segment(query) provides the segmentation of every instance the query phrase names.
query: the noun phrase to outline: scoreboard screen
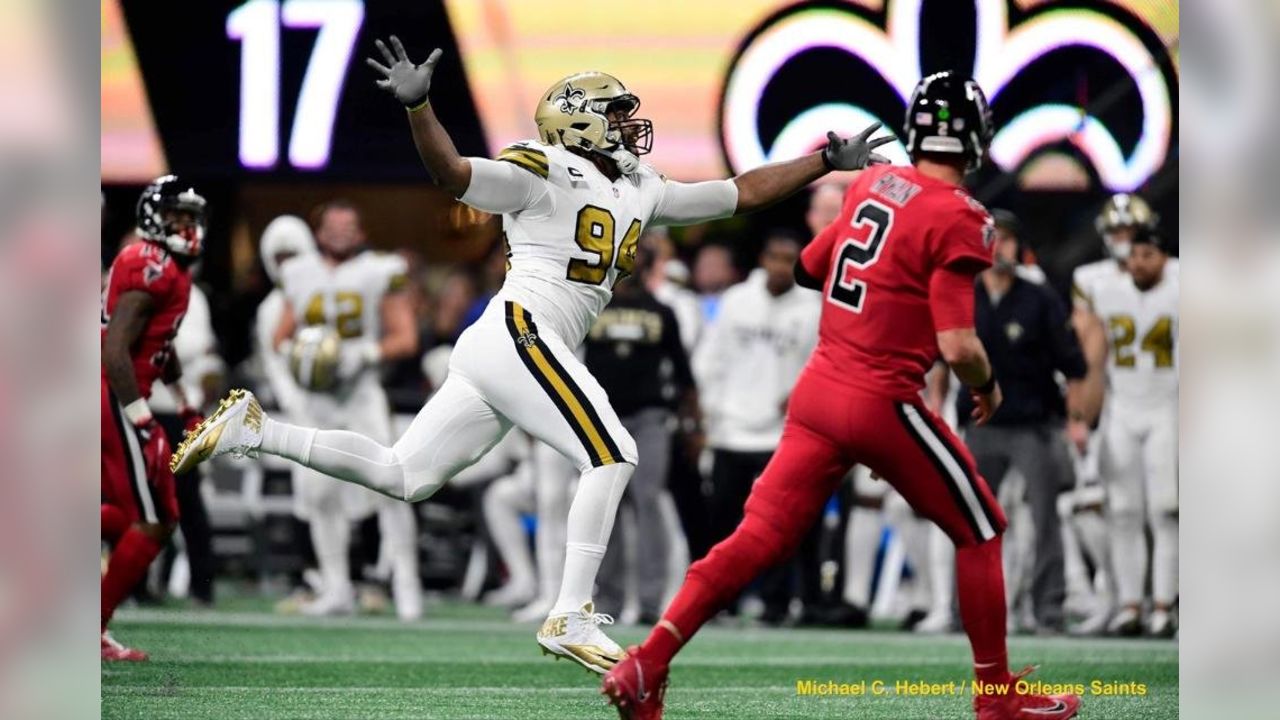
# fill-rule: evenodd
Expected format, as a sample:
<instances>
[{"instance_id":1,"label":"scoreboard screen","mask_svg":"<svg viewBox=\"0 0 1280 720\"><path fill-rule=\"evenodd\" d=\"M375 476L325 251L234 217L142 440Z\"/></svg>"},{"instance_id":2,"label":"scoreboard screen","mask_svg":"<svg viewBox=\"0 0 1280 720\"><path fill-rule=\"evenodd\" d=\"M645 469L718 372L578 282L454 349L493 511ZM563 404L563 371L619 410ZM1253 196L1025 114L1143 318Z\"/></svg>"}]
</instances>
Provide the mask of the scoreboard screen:
<instances>
[{"instance_id":1,"label":"scoreboard screen","mask_svg":"<svg viewBox=\"0 0 1280 720\"><path fill-rule=\"evenodd\" d=\"M1015 173L1047 154L1066 159L1106 189L1138 189L1177 153L1179 5L1169 0L978 0L967 2L916 0L699 0L647 0L618 13L616 3L573 0L250 0L242 2L155 3L144 0L103 0L103 174L108 181L139 181L171 167L200 175L262 177L328 176L346 181L410 181L424 178L400 108L373 84L377 75L364 64L376 38L396 33L419 62L436 46L445 51L432 86L432 103L463 154L490 155L508 143L533 136L532 113L538 98L559 77L588 68L613 73L642 99L641 114L654 120L656 140L651 160L667 174L682 180L710 179L809 151L822 143L829 128L855 132L874 120L897 129L911 88L922 74L949 67L975 76L991 98L998 129L990 154L998 169ZM901 144L885 148L897 161L906 161Z\"/></svg>"}]
</instances>

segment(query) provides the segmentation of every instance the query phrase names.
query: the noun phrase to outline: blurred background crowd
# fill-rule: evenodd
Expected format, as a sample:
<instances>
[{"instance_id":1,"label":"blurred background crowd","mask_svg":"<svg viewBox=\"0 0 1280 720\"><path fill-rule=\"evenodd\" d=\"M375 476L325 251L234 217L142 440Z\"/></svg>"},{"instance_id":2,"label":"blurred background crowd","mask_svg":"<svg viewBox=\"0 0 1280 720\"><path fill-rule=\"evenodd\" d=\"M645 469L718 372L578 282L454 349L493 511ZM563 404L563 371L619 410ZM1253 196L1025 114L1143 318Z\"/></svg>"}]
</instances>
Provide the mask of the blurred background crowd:
<instances>
[{"instance_id":1,"label":"blurred background crowd","mask_svg":"<svg viewBox=\"0 0 1280 720\"><path fill-rule=\"evenodd\" d=\"M793 268L801 248L840 212L844 185L829 181L755 217L647 233L641 237L635 276L622 282L580 351L639 445L641 460L611 542L597 592L597 608L627 623L656 621L687 567L738 524L747 493L777 444L791 388L815 343L822 295L794 285ZM321 477L308 477L271 458L221 458L180 481L181 531L136 597L143 603L180 599L202 607L249 597L270 598L279 612L318 615L395 612L407 621L428 613L434 599L451 597L506 608L518 620L541 620L553 601L564 556L563 528L576 472L553 451L515 430L486 457L428 500L413 505L412 571L396 570L396 552L368 491ZM453 343L501 286L506 265L499 220L471 210L426 187L427 207L394 207L373 188L357 188L341 203L323 186L275 196L213 187L199 189L211 198L209 249L176 341L188 398L209 412L228 387L250 387L271 411L289 417L289 396L303 391L269 341L282 309L273 291L290 256L325 251L339 224L352 221L366 252L398 255L407 271L395 291L408 298L418 339L418 352L378 368L398 436L443 379ZM996 208L996 275L1040 286L1069 338L1047 355L1046 384L1031 401L1009 386L1003 431L1035 433L1034 460L976 455L1012 520L1007 553L1012 631L1137 634L1149 628L1115 621L1118 609L1105 513L1105 493L1088 427L1072 429L1064 398L1086 369L1075 333L1068 324L1072 271L1086 262L1113 262L1105 238L1156 225L1156 211L1176 203L1177 176L1170 170L1142 196L1091 191L1036 191L1000 174L974 190ZM950 542L884 483L855 468L793 560L763 575L725 617L725 622L858 628L870 626L928 633L957 631ZM132 234L134 186L104 187L103 268ZM306 482L342 486L339 544L301 500ZM925 400L952 423L968 416L945 372L936 372ZM1176 223L1162 229L1168 247L1176 248ZM438 217L439 229L414 219ZM1117 203L1139 210L1116 215Z\"/></svg>"}]
</instances>

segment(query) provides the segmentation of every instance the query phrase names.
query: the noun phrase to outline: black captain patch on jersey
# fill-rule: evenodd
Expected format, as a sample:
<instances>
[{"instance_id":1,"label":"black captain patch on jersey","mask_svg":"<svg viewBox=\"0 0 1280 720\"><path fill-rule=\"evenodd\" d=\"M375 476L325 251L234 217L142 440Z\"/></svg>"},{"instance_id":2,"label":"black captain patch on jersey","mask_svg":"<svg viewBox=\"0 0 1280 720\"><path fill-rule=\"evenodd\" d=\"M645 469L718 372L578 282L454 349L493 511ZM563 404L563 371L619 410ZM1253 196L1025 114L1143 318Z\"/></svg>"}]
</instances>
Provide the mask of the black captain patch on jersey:
<instances>
[{"instance_id":1,"label":"black captain patch on jersey","mask_svg":"<svg viewBox=\"0 0 1280 720\"><path fill-rule=\"evenodd\" d=\"M507 147L500 152L496 159L500 161L510 162L547 180L549 173L549 164L545 153L540 150L518 144Z\"/></svg>"}]
</instances>

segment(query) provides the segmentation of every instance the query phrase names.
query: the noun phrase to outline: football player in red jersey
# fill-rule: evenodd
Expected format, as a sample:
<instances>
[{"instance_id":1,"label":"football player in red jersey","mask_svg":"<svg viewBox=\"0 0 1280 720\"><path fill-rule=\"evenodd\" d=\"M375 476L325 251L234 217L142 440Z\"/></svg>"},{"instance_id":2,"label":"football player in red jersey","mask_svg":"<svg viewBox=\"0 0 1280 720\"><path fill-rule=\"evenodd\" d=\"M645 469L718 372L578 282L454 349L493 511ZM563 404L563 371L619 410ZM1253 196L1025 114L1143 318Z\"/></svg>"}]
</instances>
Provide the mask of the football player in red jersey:
<instances>
[{"instance_id":1,"label":"football player in red jersey","mask_svg":"<svg viewBox=\"0 0 1280 720\"><path fill-rule=\"evenodd\" d=\"M182 373L171 343L187 309L192 282L191 267L201 252L205 227L205 198L171 174L157 179L145 189L137 204L138 234L142 240L125 246L114 260L103 288L101 324L102 358L101 426L101 535L113 547L101 591L101 656L103 660L146 661L146 653L120 645L106 630L114 610L140 580L175 528L178 516L173 474L169 471L170 446L147 404L155 380L167 382L181 405L183 396L176 382ZM197 411L185 407L180 411L189 429L201 420Z\"/></svg>"},{"instance_id":2,"label":"football player in red jersey","mask_svg":"<svg viewBox=\"0 0 1280 720\"><path fill-rule=\"evenodd\" d=\"M646 641L606 675L602 688L624 718L660 718L669 662L698 629L763 570L790 556L852 464L864 464L893 485L919 514L937 523L955 543L960 613L973 650L976 678L983 692L975 692L974 709L979 720L1061 720L1076 715L1080 697L1029 695L1007 669L1006 609L1000 545L1006 519L966 448L920 398L926 372L940 354L974 395L976 422L985 423L1000 405L1001 394L974 326L974 277L992 263L992 221L983 207L960 187L964 174L983 160L993 131L985 97L975 82L945 71L922 79L908 103L905 130L913 167L876 166L863 171L847 191L841 215L806 247L796 268L798 283L824 292L819 342L793 392L780 445L746 501L744 519L733 534L690 568L684 585Z\"/></svg>"}]
</instances>

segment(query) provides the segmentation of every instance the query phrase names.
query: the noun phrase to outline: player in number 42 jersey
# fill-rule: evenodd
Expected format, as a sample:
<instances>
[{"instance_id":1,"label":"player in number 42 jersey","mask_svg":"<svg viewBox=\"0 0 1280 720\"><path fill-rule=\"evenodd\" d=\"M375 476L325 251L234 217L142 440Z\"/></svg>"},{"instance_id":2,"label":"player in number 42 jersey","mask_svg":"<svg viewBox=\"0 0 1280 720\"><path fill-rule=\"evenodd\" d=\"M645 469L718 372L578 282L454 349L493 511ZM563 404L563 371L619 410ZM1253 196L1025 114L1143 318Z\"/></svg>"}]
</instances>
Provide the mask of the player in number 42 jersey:
<instances>
[{"instance_id":1,"label":"player in number 42 jersey","mask_svg":"<svg viewBox=\"0 0 1280 720\"><path fill-rule=\"evenodd\" d=\"M582 477L568 515L566 558L560 594L536 638L543 651L603 673L617 662L623 650L599 629L613 619L594 612L591 593L623 492L638 459L634 441L620 423L603 389L573 353L611 296L614 284L633 271L638 239L646 226L696 223L750 211L782 199L834 169L853 170L886 160L871 152L892 137L870 139L878 124L847 140L830 133L824 150L748 171L732 179L688 184L670 181L639 159L653 143L652 123L634 116L641 102L614 77L598 72L578 73L556 83L540 98L534 117L539 137L501 150L496 160L460 157L427 100L439 49L420 66L411 62L395 37L390 48L378 41L384 62L368 61L384 78L377 83L405 104L416 145L423 162L443 188L471 207L501 215L511 263L505 284L480 319L463 333L452 352L448 377L401 438L390 448L359 432L305 429L268 419L259 425L251 420L260 412L251 395L240 390L176 451L175 466L179 472L223 452L267 452L412 503L430 496L459 471L479 460L514 424L573 461Z\"/></svg>"},{"instance_id":2,"label":"player in number 42 jersey","mask_svg":"<svg viewBox=\"0 0 1280 720\"><path fill-rule=\"evenodd\" d=\"M1000 392L974 327L974 277L992 263L992 222L985 210L959 187L965 171L981 162L991 138L990 113L978 84L947 72L923 78L908 104L905 129L914 167L878 167L864 171L848 189L840 216L805 249L796 268L797 282L824 293L818 345L791 395L781 443L748 497L743 520L733 534L691 567L685 583L648 639L606 675L602 689L626 719L661 718L668 664L683 645L754 577L792 554L851 466L865 465L889 482L920 515L936 522L955 543L960 613L974 653L975 674L984 692L975 692L974 707L979 720L1065 719L1076 715L1079 697L1028 695L1008 669L1001 538L1006 519L966 447L920 399L925 374L939 353L974 395L976 421L983 424L1000 405Z\"/></svg>"}]
</instances>

